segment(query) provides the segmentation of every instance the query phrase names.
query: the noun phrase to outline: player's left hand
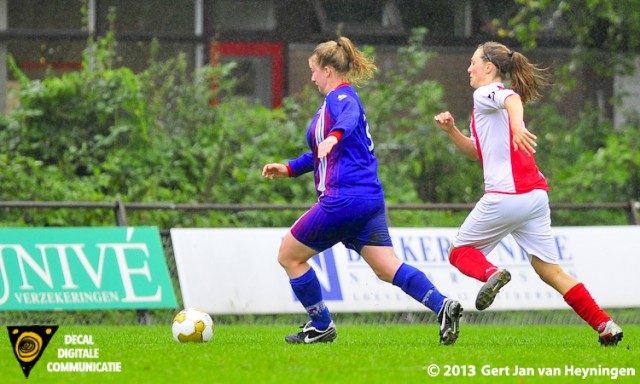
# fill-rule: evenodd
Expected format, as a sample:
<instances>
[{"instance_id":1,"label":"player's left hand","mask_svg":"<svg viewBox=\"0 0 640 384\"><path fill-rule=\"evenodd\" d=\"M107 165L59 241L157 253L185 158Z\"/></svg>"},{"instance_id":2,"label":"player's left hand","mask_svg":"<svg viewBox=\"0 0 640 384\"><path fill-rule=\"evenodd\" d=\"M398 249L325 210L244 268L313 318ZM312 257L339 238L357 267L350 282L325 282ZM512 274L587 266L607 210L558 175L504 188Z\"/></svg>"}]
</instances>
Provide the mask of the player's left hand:
<instances>
[{"instance_id":1,"label":"player's left hand","mask_svg":"<svg viewBox=\"0 0 640 384\"><path fill-rule=\"evenodd\" d=\"M521 148L527 156L530 156L536 152L535 148L537 145L536 141L537 137L533 134L527 130L523 123L521 127L513 127L512 129L514 150L517 151Z\"/></svg>"},{"instance_id":2,"label":"player's left hand","mask_svg":"<svg viewBox=\"0 0 640 384\"><path fill-rule=\"evenodd\" d=\"M334 136L329 136L323 141L319 144L317 150L319 160L327 156L333 147L338 141L338 139Z\"/></svg>"}]
</instances>

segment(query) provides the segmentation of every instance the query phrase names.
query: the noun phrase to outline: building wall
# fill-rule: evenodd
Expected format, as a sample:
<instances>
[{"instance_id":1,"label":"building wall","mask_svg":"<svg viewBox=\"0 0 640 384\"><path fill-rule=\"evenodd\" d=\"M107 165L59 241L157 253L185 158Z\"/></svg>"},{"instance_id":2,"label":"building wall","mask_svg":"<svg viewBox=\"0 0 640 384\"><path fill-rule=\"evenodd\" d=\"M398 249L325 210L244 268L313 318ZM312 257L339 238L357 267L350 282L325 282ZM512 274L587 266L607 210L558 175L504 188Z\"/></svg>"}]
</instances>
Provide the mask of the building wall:
<instances>
[{"instance_id":1,"label":"building wall","mask_svg":"<svg viewBox=\"0 0 640 384\"><path fill-rule=\"evenodd\" d=\"M370 9L362 9L360 0L152 0L138 2L123 0L86 0L94 6L87 16L82 13L82 2L77 0L60 0L45 2L38 0L0 0L0 12L6 7L7 30L3 31L0 22L0 54L4 46L30 78L43 78L48 71L58 74L79 68L87 38L92 33L100 35L113 28L118 40L118 64L140 71L146 68L150 56L152 39L159 39L161 48L158 60L174 57L180 52L184 53L192 69L199 65L196 52L198 45L209 47L210 41L231 42L281 42L284 47L284 81L282 85L285 95L296 94L309 82L308 55L316 44L335 37L339 28L360 46L367 44L376 46L378 66L384 71L394 66L396 47L406 43L411 28L420 26L429 28L426 44L438 53L430 63L424 77L443 83L445 90L445 102L456 116L468 116L471 93L466 72L470 56L478 43L495 37L488 24L492 15L497 16L516 5L515 0L495 0L490 2L474 0L371 0L372 9L386 9L382 5L394 5L399 14L389 11L379 25L372 24ZM588 101L603 106L613 95L613 85L611 81L586 72L579 75L578 86L559 107L569 116L575 116ZM527 54L532 60L554 68L568 60L571 47L540 48ZM6 82L3 88L0 80L0 99L4 100L8 88L15 86L12 75L5 70ZM333 8L350 2L357 7L340 9L337 13ZM113 9L114 22L109 21ZM269 104L263 96L261 103ZM344 16L344 24L337 23Z\"/></svg>"},{"instance_id":2,"label":"building wall","mask_svg":"<svg viewBox=\"0 0 640 384\"><path fill-rule=\"evenodd\" d=\"M470 116L473 90L470 86L467 70L472 55L476 47L475 45L457 47L433 46L427 48L434 51L436 55L428 64L424 75L426 79L437 81L442 84L444 91L444 101L447 108L461 121L468 121ZM294 94L311 84L308 63L308 58L315 45L311 44L289 44L287 52L288 73L287 80L289 93ZM590 83L585 75L581 75L576 89L568 94L558 106L561 113L569 117L577 117L585 103L597 99L590 96L593 92L585 90ZM530 60L544 67L549 67L551 71L559 66L567 63L570 58L570 49L541 49L525 53ZM397 46L375 46L376 54L376 63L380 69L379 75L395 67ZM609 81L600 84L603 94L611 93ZM544 90L544 96L548 97L552 89ZM590 85L595 86L596 82L592 81Z\"/></svg>"}]
</instances>

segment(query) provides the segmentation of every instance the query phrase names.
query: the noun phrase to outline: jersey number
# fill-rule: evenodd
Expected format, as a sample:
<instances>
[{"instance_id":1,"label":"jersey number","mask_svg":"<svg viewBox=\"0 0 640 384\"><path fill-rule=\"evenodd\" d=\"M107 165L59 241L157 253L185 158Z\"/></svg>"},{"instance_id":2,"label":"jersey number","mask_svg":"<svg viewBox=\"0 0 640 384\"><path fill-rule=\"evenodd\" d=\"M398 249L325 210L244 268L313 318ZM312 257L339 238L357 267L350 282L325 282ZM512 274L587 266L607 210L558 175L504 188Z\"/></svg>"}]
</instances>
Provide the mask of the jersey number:
<instances>
[{"instance_id":1,"label":"jersey number","mask_svg":"<svg viewBox=\"0 0 640 384\"><path fill-rule=\"evenodd\" d=\"M366 135L369 140L370 144L368 145L368 149L370 152L374 150L374 145L371 134L370 133L368 122L366 121L366 117L363 116L365 124L366 124Z\"/></svg>"}]
</instances>

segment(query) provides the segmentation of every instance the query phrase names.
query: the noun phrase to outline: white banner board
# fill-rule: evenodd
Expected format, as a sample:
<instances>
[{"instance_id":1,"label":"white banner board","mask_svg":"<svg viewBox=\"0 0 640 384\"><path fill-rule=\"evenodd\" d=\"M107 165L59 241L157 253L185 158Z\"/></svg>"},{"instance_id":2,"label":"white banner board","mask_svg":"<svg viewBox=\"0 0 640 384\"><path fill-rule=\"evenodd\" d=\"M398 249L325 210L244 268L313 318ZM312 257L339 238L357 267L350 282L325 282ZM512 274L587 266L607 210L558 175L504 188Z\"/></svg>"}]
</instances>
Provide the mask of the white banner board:
<instances>
[{"instance_id":1,"label":"white banner board","mask_svg":"<svg viewBox=\"0 0 640 384\"><path fill-rule=\"evenodd\" d=\"M303 310L290 288L287 275L276 260L282 238L289 228L178 229L173 228L171 234L184 306L201 308L212 314L239 314L296 313ZM562 267L572 276L584 283L601 307L640 307L640 280L635 276L640 267L640 226L607 226L603 227L563 227L553 228ZM423 311L424 307L393 285L380 281L358 254L339 244L313 258L310 262L319 277L326 302L332 312ZM466 311L475 310L475 297L482 283L462 274L447 261L449 245L456 233L457 228L390 228L397 257L425 272L442 293L460 301ZM512 275L512 281L501 290L490 310L520 310L568 308L560 294L542 282L533 270L526 256L509 235L489 256L489 260L500 267L508 269Z\"/></svg>"}]
</instances>

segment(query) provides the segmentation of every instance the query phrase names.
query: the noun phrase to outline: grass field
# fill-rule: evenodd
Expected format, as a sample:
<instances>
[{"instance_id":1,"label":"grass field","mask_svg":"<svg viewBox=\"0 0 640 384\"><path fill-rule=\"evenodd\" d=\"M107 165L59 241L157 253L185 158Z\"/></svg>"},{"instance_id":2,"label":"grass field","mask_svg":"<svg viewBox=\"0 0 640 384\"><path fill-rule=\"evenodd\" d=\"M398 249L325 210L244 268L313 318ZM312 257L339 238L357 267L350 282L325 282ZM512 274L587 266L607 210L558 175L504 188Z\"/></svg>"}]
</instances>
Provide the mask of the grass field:
<instances>
[{"instance_id":1,"label":"grass field","mask_svg":"<svg viewBox=\"0 0 640 384\"><path fill-rule=\"evenodd\" d=\"M224 383L542 383L640 383L640 325L623 325L625 337L617 348L603 348L596 341L597 335L587 326L564 325L522 326L463 325L460 338L454 346L438 345L437 325L338 325L338 338L334 343L315 345L288 345L282 340L285 334L295 331L296 327L257 325L216 325L213 341L203 344L178 344L172 339L170 326L61 326L26 380L14 355L7 331L0 332L0 383ZM121 362L121 373L50 372L49 368L73 361ZM60 359L58 350L66 348L98 349L99 358ZM90 335L94 345L65 345L65 335ZM585 379L575 368L600 370ZM635 369L635 376L622 377L622 371L629 368ZM515 373L516 366L520 367L525 375ZM550 374L555 369L555 376L549 377L538 369Z\"/></svg>"}]
</instances>

